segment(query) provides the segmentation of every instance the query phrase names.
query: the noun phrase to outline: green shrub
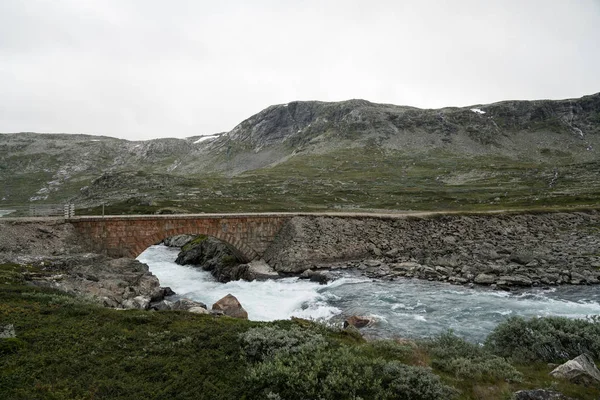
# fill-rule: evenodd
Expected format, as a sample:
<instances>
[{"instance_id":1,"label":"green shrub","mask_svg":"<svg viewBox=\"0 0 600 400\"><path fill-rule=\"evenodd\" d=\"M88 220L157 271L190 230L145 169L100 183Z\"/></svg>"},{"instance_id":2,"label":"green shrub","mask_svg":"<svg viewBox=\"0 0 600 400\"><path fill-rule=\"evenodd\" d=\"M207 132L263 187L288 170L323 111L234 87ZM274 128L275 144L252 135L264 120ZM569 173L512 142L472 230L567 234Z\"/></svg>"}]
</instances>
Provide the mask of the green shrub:
<instances>
[{"instance_id":1,"label":"green shrub","mask_svg":"<svg viewBox=\"0 0 600 400\"><path fill-rule=\"evenodd\" d=\"M387 389L387 399L405 399L409 400L442 399L450 399L456 397L457 393L456 390L443 384L438 376L423 368L404 365L398 362L388 362L383 365L382 377L383 375L382 383Z\"/></svg>"},{"instance_id":2,"label":"green shrub","mask_svg":"<svg viewBox=\"0 0 600 400\"><path fill-rule=\"evenodd\" d=\"M479 345L468 342L449 331L425 343L429 349L432 356L439 359L467 358L471 359L483 356L485 353L484 349Z\"/></svg>"},{"instance_id":3,"label":"green shrub","mask_svg":"<svg viewBox=\"0 0 600 400\"><path fill-rule=\"evenodd\" d=\"M362 347L362 351L375 357L380 357L389 360L398 360L406 362L413 359L414 353L417 351L416 346L412 346L407 343L399 343L393 340L376 340L365 343Z\"/></svg>"},{"instance_id":4,"label":"green shrub","mask_svg":"<svg viewBox=\"0 0 600 400\"><path fill-rule=\"evenodd\" d=\"M312 349L304 348L294 353L278 353L270 360L256 364L250 368L247 380L249 387L249 398L296 399L379 399L418 400L449 399L455 396L455 391L441 382L440 378L423 368L408 366L395 361L387 361L381 358L373 358L362 355L354 348L345 346L331 347Z\"/></svg>"},{"instance_id":5,"label":"green shrub","mask_svg":"<svg viewBox=\"0 0 600 400\"><path fill-rule=\"evenodd\" d=\"M484 380L488 381L503 380L511 382L518 382L522 381L522 374L503 358L491 355L475 358L455 358L448 360L436 360L433 364L441 370L453 373L457 378L466 379Z\"/></svg>"},{"instance_id":6,"label":"green shrub","mask_svg":"<svg viewBox=\"0 0 600 400\"><path fill-rule=\"evenodd\" d=\"M0 338L0 356L3 356L15 353L25 346L25 343L21 340L17 338Z\"/></svg>"},{"instance_id":7,"label":"green shrub","mask_svg":"<svg viewBox=\"0 0 600 400\"><path fill-rule=\"evenodd\" d=\"M319 331L323 327L312 326L293 326L287 329L270 326L250 329L240 335L241 347L246 360L251 362L247 378L249 390L249 398L290 399L425 399L448 399L454 394L453 390L442 384L439 378L423 368L407 366L395 360L405 358L410 350L405 346L392 341L376 341L361 345L348 346L336 341L331 341Z\"/></svg>"},{"instance_id":8,"label":"green shrub","mask_svg":"<svg viewBox=\"0 0 600 400\"><path fill-rule=\"evenodd\" d=\"M538 361L560 363L586 352L596 359L600 359L600 321L596 318L585 320L570 319L561 317L549 317L526 320L520 317L513 317L502 323L489 335L486 341L486 348L492 353L502 357L511 358L516 361L524 363L534 361Z\"/></svg>"},{"instance_id":9,"label":"green shrub","mask_svg":"<svg viewBox=\"0 0 600 400\"><path fill-rule=\"evenodd\" d=\"M326 339L321 335L298 327L293 327L288 330L267 326L268 327L253 328L240 335L242 351L248 360L252 362L259 362L271 358L279 353L288 354L296 353L302 350L314 350L326 347L328 343Z\"/></svg>"},{"instance_id":10,"label":"green shrub","mask_svg":"<svg viewBox=\"0 0 600 400\"><path fill-rule=\"evenodd\" d=\"M454 374L457 378L483 380L489 381L500 380L519 382L522 378L522 374L503 358L491 354L482 347L476 344L470 343L456 336L449 331L432 340L427 343L432 359L432 366L442 371Z\"/></svg>"}]
</instances>

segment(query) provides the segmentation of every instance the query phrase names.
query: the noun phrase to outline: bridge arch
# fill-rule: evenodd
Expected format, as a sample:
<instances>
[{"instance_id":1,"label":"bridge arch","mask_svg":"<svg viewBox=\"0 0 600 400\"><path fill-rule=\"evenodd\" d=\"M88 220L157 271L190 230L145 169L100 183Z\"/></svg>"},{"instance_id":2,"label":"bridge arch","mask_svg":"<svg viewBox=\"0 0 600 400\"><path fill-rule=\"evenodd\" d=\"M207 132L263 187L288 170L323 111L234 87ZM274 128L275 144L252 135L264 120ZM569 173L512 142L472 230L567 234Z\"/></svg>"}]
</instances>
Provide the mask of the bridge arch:
<instances>
[{"instance_id":1,"label":"bridge arch","mask_svg":"<svg viewBox=\"0 0 600 400\"><path fill-rule=\"evenodd\" d=\"M202 229L190 232L184 228L178 228L155 234L151 236L146 236L147 240L137 242L135 246L132 250L131 258L136 258L145 250L150 246L158 243L169 237L183 234L196 235L204 235L214 237L229 245L231 249L241 262L248 262L260 257L259 255L249 246L230 234L210 229L206 230Z\"/></svg>"}]
</instances>

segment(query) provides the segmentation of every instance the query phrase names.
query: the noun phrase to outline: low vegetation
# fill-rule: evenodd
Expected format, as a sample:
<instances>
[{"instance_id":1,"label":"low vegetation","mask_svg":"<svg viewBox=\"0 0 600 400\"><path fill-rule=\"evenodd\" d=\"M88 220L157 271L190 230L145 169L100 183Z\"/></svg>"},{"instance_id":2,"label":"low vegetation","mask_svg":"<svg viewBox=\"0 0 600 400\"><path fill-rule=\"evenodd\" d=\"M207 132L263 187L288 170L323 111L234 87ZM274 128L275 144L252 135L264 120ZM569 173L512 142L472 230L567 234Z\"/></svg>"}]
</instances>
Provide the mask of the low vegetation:
<instances>
[{"instance_id":1,"label":"low vegetation","mask_svg":"<svg viewBox=\"0 0 600 400\"><path fill-rule=\"evenodd\" d=\"M487 337L486 346L491 352L523 363L541 361L555 363L562 363L583 353L587 353L595 359L600 361L600 321L599 316L593 316L586 320L580 320L555 317L540 318L527 320L517 317L512 317L496 328L494 332Z\"/></svg>"},{"instance_id":2,"label":"low vegetation","mask_svg":"<svg viewBox=\"0 0 600 400\"><path fill-rule=\"evenodd\" d=\"M298 155L278 165L250 171L228 178L215 174L182 177L168 190L148 190L143 194L120 200L108 200L105 210L106 214L295 211L443 210L468 211L503 209L544 209L590 207L599 207L600 183L596 178L600 172L600 162L577 163L568 160L558 163L537 163L493 155L464 157L437 149L420 153L408 153L377 148L371 149L351 148L338 150L322 155L316 154ZM125 181L111 189L103 189L103 199L113 199L128 192ZM101 206L77 211L82 214L101 214Z\"/></svg>"},{"instance_id":3,"label":"low vegetation","mask_svg":"<svg viewBox=\"0 0 600 400\"><path fill-rule=\"evenodd\" d=\"M0 339L0 397L14 399L315 399L509 399L512 392L525 388L554 388L573 398L597 400L600 390L556 380L548 375L552 368L546 361L561 361L585 349L597 359L600 323L597 319L574 321L561 318L546 318L530 320L510 319L495 330L484 345L468 343L450 333L432 339L420 341L398 340L366 341L354 330L344 330L298 319L265 323L181 312L120 311L102 308L60 292L27 286L21 277L23 273L40 273L29 267L10 264L0 266L0 326L13 324L16 338ZM559 342L552 353L541 351L544 343Z\"/></svg>"}]
</instances>

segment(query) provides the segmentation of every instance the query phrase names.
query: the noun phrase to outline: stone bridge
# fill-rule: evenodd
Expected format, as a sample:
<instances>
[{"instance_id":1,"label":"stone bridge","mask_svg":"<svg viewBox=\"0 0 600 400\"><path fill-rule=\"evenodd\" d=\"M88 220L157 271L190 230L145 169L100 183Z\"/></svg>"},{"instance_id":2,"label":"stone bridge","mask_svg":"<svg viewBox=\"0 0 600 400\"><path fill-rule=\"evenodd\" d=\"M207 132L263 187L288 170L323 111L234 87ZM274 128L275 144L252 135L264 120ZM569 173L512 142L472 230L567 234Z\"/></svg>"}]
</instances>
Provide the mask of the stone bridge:
<instances>
[{"instance_id":1,"label":"stone bridge","mask_svg":"<svg viewBox=\"0 0 600 400\"><path fill-rule=\"evenodd\" d=\"M180 234L202 234L215 237L231 245L241 260L248 261L261 257L266 249L272 242L284 223L295 214L210 214L178 215L144 215L92 217L77 217L69 218L68 222L72 224L80 235L86 240L94 251L105 253L111 256L135 258L148 247L159 242L168 237Z\"/></svg>"}]
</instances>

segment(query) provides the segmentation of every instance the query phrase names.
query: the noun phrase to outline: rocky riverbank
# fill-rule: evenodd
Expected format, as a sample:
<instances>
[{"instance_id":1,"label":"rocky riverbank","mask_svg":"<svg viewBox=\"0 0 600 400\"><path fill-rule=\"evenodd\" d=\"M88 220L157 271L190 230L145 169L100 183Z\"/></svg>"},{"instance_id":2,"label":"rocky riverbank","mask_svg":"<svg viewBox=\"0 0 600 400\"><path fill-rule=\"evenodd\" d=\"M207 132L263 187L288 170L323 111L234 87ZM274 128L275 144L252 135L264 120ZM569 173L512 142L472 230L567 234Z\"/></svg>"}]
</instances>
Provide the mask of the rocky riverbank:
<instances>
[{"instance_id":1,"label":"rocky riverbank","mask_svg":"<svg viewBox=\"0 0 600 400\"><path fill-rule=\"evenodd\" d=\"M131 309L146 309L150 307L151 302L159 301L171 293L167 288L161 288L157 277L150 272L148 266L134 259L122 258L117 259L94 253L89 253L75 231L72 225L59 221L30 222L26 221L6 222L1 221L0 226L0 264L19 264L31 266L36 272L23 273L24 280L31 284L55 289L80 296L108 307Z\"/></svg>"},{"instance_id":2,"label":"rocky riverbank","mask_svg":"<svg viewBox=\"0 0 600 400\"><path fill-rule=\"evenodd\" d=\"M456 216L451 215L422 218L412 217L400 219L371 218L295 217L284 226L277 239L264 255L265 260L277 271L283 274L300 274L308 269L316 271L356 268L370 277L392 280L401 277L411 277L465 284L495 285L499 287L566 284L600 284L600 213L596 211L568 213L510 214Z\"/></svg>"}]
</instances>

